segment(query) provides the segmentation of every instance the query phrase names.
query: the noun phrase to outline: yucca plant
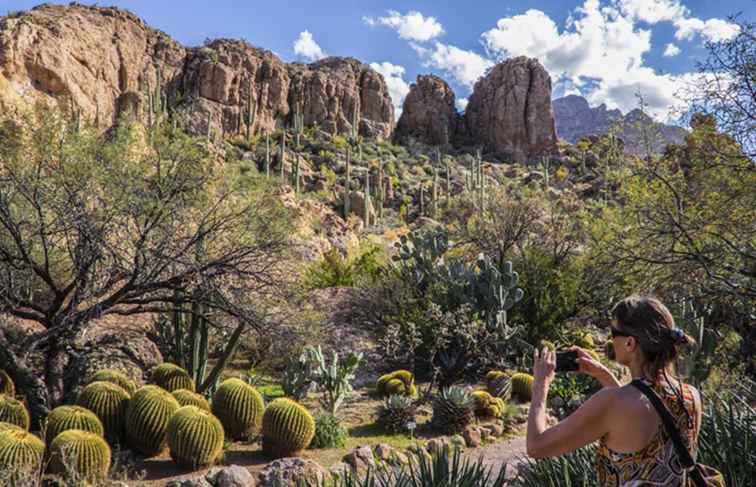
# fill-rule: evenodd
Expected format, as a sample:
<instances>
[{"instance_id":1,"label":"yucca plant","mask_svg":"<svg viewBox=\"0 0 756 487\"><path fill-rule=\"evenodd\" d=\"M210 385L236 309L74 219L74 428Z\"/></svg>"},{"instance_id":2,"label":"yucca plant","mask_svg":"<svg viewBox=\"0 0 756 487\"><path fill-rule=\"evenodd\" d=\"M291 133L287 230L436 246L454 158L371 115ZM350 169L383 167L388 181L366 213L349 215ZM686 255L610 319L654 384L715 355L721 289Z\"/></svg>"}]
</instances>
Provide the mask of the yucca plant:
<instances>
[{"instance_id":1,"label":"yucca plant","mask_svg":"<svg viewBox=\"0 0 756 487\"><path fill-rule=\"evenodd\" d=\"M463 388L458 386L452 386L442 390L433 402L433 411L432 422L435 427L450 434L454 434L462 432L466 427L474 421L475 417L474 411L475 405L474 399L470 392Z\"/></svg>"},{"instance_id":2,"label":"yucca plant","mask_svg":"<svg viewBox=\"0 0 756 487\"><path fill-rule=\"evenodd\" d=\"M379 422L387 431L394 432L399 432L404 431L407 427L408 423L414 423L416 414L416 406L413 400L409 397L402 395L395 394L390 396L384 403L381 408L379 414Z\"/></svg>"},{"instance_id":3,"label":"yucca plant","mask_svg":"<svg viewBox=\"0 0 756 487\"><path fill-rule=\"evenodd\" d=\"M546 486L551 487L599 487L595 466L595 446L589 446L558 457L542 460L526 459L524 467L519 469L517 476L510 485L518 487Z\"/></svg>"},{"instance_id":4,"label":"yucca plant","mask_svg":"<svg viewBox=\"0 0 756 487\"><path fill-rule=\"evenodd\" d=\"M395 469L376 468L368 470L364 476L348 471L344 477L332 479L331 483L326 484L332 487L503 487L507 485L506 473L506 465L502 464L497 472L492 468L486 467L481 460L473 461L469 459L463 459L458 449L450 452L448 448L429 458L421 457L405 466ZM314 483L307 483L305 487L315 487Z\"/></svg>"}]
</instances>

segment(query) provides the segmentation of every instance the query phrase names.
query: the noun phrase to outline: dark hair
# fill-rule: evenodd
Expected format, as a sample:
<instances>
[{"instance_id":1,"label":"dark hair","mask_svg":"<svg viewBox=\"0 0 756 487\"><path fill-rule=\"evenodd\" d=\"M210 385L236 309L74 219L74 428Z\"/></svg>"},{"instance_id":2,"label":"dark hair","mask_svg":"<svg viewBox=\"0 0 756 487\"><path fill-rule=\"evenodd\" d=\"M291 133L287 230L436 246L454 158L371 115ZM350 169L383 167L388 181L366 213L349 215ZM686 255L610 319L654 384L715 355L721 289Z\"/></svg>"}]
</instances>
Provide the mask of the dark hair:
<instances>
[{"instance_id":1,"label":"dark hair","mask_svg":"<svg viewBox=\"0 0 756 487\"><path fill-rule=\"evenodd\" d=\"M678 347L693 344L694 340L682 330L676 327L674 319L668 308L655 297L633 295L622 300L613 307L612 314L616 320L618 328L636 339L647 362L645 373L656 382L660 375L669 371L674 372L674 363L678 355Z\"/></svg>"}]
</instances>

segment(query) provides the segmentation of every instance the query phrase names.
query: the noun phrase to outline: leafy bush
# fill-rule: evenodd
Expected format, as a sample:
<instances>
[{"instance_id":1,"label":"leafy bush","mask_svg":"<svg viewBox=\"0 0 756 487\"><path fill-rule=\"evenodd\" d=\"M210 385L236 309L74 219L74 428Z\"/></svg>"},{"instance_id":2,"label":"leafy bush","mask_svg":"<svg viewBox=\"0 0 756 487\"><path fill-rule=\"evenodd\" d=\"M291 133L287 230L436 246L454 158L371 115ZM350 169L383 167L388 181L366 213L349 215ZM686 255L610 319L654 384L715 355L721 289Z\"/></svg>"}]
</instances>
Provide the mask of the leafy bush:
<instances>
[{"instance_id":1,"label":"leafy bush","mask_svg":"<svg viewBox=\"0 0 756 487\"><path fill-rule=\"evenodd\" d=\"M315 435L308 448L340 448L345 446L348 438L348 430L344 427L336 416L327 412L321 412L315 416Z\"/></svg>"},{"instance_id":2,"label":"leafy bush","mask_svg":"<svg viewBox=\"0 0 756 487\"><path fill-rule=\"evenodd\" d=\"M304 278L306 287L310 289L316 289L336 287L352 287L373 282L380 274L383 264L382 250L379 246L365 243L354 251L350 252L345 256L336 248L332 248L324 254L323 258L315 262L306 270Z\"/></svg>"}]
</instances>

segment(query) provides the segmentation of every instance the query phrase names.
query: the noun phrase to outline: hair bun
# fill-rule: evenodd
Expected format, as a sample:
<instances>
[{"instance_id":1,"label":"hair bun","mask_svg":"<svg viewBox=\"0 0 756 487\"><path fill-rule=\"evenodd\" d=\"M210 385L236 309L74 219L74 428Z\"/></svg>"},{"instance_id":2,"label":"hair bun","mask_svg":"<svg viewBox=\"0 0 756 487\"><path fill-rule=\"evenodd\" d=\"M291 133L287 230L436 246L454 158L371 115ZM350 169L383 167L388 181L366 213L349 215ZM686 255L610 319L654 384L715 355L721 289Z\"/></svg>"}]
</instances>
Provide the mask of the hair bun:
<instances>
[{"instance_id":1,"label":"hair bun","mask_svg":"<svg viewBox=\"0 0 756 487\"><path fill-rule=\"evenodd\" d=\"M676 345L685 345L689 343L688 337L684 331L678 328L670 329L670 335Z\"/></svg>"}]
</instances>

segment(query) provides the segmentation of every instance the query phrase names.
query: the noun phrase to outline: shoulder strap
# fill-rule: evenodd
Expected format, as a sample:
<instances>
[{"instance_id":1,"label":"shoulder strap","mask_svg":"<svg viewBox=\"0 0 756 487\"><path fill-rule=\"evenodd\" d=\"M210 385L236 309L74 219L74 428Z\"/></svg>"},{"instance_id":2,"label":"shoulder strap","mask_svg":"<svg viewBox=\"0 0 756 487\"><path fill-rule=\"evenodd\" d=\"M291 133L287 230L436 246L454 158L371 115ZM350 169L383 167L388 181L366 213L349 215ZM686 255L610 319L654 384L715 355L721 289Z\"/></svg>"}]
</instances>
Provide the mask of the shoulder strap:
<instances>
[{"instance_id":1,"label":"shoulder strap","mask_svg":"<svg viewBox=\"0 0 756 487\"><path fill-rule=\"evenodd\" d=\"M637 378L630 383L638 389L647 397L658 413L666 431L671 438L675 448L684 468L689 469L696 464L682 440L680 432L675 424L674 418L655 391L642 381Z\"/></svg>"}]
</instances>

